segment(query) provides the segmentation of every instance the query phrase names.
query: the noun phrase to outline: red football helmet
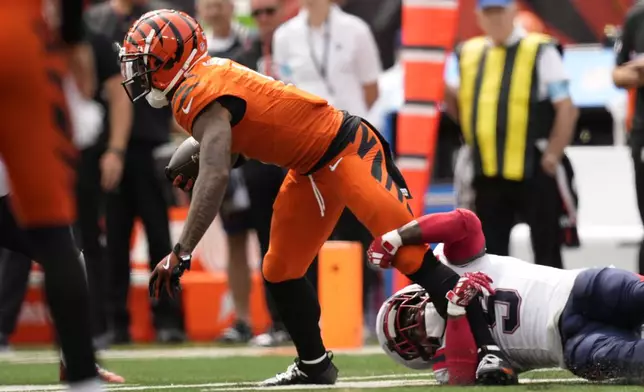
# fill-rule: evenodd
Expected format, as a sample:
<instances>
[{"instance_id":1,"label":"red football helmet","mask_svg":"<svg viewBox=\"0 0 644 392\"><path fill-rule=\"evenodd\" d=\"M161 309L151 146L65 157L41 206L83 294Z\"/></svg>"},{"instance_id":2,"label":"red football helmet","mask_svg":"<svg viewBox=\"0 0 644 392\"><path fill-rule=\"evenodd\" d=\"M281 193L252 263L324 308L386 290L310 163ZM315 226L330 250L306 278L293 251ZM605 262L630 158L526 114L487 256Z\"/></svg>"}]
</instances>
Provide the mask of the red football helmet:
<instances>
[{"instance_id":1,"label":"red football helmet","mask_svg":"<svg viewBox=\"0 0 644 392\"><path fill-rule=\"evenodd\" d=\"M445 323L435 310L427 292L419 286L413 284L398 292L388 299L381 307L377 317L377 333L380 344L386 353L396 361L408 367L416 369L424 369L431 368L431 362L436 352L441 346L441 338L428 336L426 322L440 322L439 329L444 327ZM431 330L437 326L430 325Z\"/></svg>"},{"instance_id":2,"label":"red football helmet","mask_svg":"<svg viewBox=\"0 0 644 392\"><path fill-rule=\"evenodd\" d=\"M186 72L195 64L207 54L207 42L203 30L196 20L183 12L166 9L162 9L149 12L140 17L129 30L120 49L119 57L121 64L122 74L125 80L123 84L131 100L135 101L154 92L157 96L152 99L159 99L163 97L182 81ZM143 89L139 94L134 92ZM156 106L149 100L151 105ZM128 87L133 88L132 92Z\"/></svg>"}]
</instances>

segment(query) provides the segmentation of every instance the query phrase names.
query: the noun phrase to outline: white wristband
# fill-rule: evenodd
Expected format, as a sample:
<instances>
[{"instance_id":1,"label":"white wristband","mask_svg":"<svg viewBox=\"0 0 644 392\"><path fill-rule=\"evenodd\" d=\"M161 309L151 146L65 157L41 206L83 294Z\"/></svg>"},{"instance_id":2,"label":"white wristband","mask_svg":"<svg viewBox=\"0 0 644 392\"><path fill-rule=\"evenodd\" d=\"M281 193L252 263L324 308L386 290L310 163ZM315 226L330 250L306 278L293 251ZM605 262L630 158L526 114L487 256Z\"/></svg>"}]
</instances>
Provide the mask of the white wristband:
<instances>
[{"instance_id":1,"label":"white wristband","mask_svg":"<svg viewBox=\"0 0 644 392\"><path fill-rule=\"evenodd\" d=\"M448 304L447 311L448 315L452 317L458 317L462 316L466 314L466 310L465 307L457 305L449 301L448 300Z\"/></svg>"},{"instance_id":2,"label":"white wristband","mask_svg":"<svg viewBox=\"0 0 644 392\"><path fill-rule=\"evenodd\" d=\"M383 235L382 238L383 240L388 242L392 245L397 249L403 245L402 243L402 239L400 235L397 230L393 230Z\"/></svg>"}]
</instances>

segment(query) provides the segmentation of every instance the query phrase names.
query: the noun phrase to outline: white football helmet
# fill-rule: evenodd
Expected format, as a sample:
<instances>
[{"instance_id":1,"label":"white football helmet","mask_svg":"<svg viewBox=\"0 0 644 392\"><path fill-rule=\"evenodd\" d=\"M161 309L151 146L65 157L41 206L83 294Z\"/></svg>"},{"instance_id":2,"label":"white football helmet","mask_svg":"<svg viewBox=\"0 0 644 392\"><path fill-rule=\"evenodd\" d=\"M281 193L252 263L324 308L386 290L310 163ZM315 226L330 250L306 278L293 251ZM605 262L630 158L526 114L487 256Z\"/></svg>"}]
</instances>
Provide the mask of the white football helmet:
<instances>
[{"instance_id":1,"label":"white football helmet","mask_svg":"<svg viewBox=\"0 0 644 392\"><path fill-rule=\"evenodd\" d=\"M384 302L378 313L377 320L377 337L382 348L388 356L398 363L409 368L419 370L432 369L433 359L437 351L441 347L445 330L446 322L437 312L427 292L420 285L410 285L397 292Z\"/></svg>"}]
</instances>

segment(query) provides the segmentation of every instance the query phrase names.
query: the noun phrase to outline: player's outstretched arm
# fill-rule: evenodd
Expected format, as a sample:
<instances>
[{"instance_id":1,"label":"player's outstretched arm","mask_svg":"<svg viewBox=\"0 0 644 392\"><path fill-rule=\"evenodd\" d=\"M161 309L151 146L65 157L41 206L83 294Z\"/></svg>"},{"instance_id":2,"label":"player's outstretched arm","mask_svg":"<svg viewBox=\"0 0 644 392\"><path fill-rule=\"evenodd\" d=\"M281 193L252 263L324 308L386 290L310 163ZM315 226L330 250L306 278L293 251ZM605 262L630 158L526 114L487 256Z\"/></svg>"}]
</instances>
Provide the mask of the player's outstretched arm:
<instances>
[{"instance_id":1,"label":"player's outstretched arm","mask_svg":"<svg viewBox=\"0 0 644 392\"><path fill-rule=\"evenodd\" d=\"M200 114L193 125L193 136L200 143L199 162L199 175L194 186L193 195L186 223L179 241L182 251L192 252L216 216L220 208L227 185L231 164L231 114L218 103L214 103Z\"/></svg>"},{"instance_id":2,"label":"player's outstretched arm","mask_svg":"<svg viewBox=\"0 0 644 392\"><path fill-rule=\"evenodd\" d=\"M429 214L412 221L398 229L386 233L379 237L375 238L370 247L368 253L371 262L387 269L399 247L405 245L416 245L437 243L453 244L457 243L466 248L469 237L474 238L482 236L481 224L477 216L471 211L464 209L457 209L446 213ZM477 248L476 253L480 252Z\"/></svg>"}]
</instances>

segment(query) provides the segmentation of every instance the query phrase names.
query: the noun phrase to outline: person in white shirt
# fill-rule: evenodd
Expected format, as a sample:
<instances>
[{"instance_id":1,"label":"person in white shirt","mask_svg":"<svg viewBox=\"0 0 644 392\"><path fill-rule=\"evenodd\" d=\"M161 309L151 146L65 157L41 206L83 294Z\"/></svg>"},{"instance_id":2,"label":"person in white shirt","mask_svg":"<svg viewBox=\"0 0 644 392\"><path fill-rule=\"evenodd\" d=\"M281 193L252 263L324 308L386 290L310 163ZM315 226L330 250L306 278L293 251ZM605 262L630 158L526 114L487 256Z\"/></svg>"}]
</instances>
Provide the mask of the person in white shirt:
<instances>
[{"instance_id":1,"label":"person in white shirt","mask_svg":"<svg viewBox=\"0 0 644 392\"><path fill-rule=\"evenodd\" d=\"M559 366L567 369L577 376L591 380L601 380L615 378L641 378L644 367L644 341L641 337L641 327L644 320L644 278L631 272L610 267L572 270L565 270L533 264L511 257L490 254L485 252L485 240L478 217L469 210L459 209L446 213L426 215L401 228L385 234L375 240L370 250L375 264L381 265L392 260L400 246L424 243L440 243L433 252L441 262L463 277L474 272L482 272L492 279L493 292L481 298L494 339L516 372ZM436 310L435 303L422 288L410 286L395 294L382 305L378 318L378 337L383 348L392 359L408 367L418 369L434 367L438 379L447 382L452 369L449 365L449 345L459 341L448 335L453 332ZM408 339L414 347L421 347L421 342L430 341L436 343L421 354L400 353L396 348ZM411 325L417 318L409 317L411 313L423 315L421 324ZM441 359L440 344L444 345L446 358Z\"/></svg>"},{"instance_id":2,"label":"person in white shirt","mask_svg":"<svg viewBox=\"0 0 644 392\"><path fill-rule=\"evenodd\" d=\"M344 12L329 0L302 0L303 7L298 15L285 23L275 32L273 40L273 60L277 67L280 79L295 84L299 88L324 98L335 107L365 118L370 108L378 97L378 78L382 69L377 45L368 25L357 17Z\"/></svg>"}]
</instances>

